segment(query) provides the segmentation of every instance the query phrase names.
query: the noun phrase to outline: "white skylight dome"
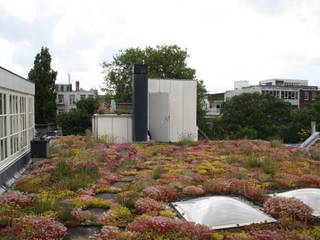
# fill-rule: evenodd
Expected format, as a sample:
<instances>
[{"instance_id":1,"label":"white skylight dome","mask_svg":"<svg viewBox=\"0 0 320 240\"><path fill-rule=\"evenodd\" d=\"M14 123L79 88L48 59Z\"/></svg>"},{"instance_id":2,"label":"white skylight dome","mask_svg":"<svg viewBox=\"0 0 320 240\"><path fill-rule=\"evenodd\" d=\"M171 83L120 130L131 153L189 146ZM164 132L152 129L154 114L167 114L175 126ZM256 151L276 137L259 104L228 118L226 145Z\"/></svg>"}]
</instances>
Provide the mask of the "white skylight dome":
<instances>
[{"instance_id":1,"label":"white skylight dome","mask_svg":"<svg viewBox=\"0 0 320 240\"><path fill-rule=\"evenodd\" d=\"M319 217L320 217L320 189L314 188L306 188L302 189L298 189L276 194L274 194L274 196L285 197L293 197L298 199L305 203L307 205L314 210L313 215Z\"/></svg>"},{"instance_id":2,"label":"white skylight dome","mask_svg":"<svg viewBox=\"0 0 320 240\"><path fill-rule=\"evenodd\" d=\"M177 202L172 203L173 206L180 214L185 220L207 225L212 229L223 229L228 228L239 227L256 223L267 223L276 222L276 220L263 213L263 212L236 198L220 196L213 196L209 197L203 197L189 200L185 201Z\"/></svg>"}]
</instances>

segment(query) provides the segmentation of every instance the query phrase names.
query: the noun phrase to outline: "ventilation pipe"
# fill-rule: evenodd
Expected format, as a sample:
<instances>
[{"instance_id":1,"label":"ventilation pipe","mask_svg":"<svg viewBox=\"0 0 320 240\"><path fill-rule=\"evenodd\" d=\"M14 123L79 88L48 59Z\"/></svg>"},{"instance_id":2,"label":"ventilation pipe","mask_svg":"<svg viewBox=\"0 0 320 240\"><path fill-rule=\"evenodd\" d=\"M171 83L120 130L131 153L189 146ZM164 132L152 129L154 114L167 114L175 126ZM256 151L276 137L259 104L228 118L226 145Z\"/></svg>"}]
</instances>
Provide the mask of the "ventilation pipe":
<instances>
[{"instance_id":1,"label":"ventilation pipe","mask_svg":"<svg viewBox=\"0 0 320 240\"><path fill-rule=\"evenodd\" d=\"M148 69L147 65L139 64L135 64L133 67L133 82L132 80L133 88L133 124L132 129L133 141L142 142L147 141L148 129L148 76L147 78Z\"/></svg>"}]
</instances>

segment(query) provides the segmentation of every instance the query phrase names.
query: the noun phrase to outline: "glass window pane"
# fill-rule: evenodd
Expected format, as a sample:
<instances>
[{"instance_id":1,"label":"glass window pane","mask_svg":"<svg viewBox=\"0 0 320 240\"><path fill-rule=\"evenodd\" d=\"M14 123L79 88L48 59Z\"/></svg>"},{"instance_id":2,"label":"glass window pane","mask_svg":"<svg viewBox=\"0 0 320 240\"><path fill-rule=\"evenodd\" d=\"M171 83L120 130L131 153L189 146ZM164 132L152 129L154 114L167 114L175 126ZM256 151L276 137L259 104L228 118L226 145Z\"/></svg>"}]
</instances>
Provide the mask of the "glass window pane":
<instances>
[{"instance_id":1,"label":"glass window pane","mask_svg":"<svg viewBox=\"0 0 320 240\"><path fill-rule=\"evenodd\" d=\"M276 220L270 217L259 210L244 202L236 198L220 196L213 196L211 197L204 197L178 202L173 203L172 205L181 215L185 220L190 221L197 223L206 225L213 229L221 229L237 227L248 225L254 223L263 223L276 222Z\"/></svg>"}]
</instances>

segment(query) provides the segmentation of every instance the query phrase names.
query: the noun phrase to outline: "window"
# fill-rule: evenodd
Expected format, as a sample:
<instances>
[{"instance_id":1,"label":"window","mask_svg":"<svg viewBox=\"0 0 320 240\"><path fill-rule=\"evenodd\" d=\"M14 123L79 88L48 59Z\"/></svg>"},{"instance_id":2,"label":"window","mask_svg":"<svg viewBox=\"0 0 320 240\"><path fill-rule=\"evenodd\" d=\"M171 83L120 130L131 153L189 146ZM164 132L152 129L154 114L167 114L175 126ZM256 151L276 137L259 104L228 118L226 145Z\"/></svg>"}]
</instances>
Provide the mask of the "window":
<instances>
[{"instance_id":1,"label":"window","mask_svg":"<svg viewBox=\"0 0 320 240\"><path fill-rule=\"evenodd\" d=\"M80 99L85 99L86 97L86 95L80 95Z\"/></svg>"},{"instance_id":2,"label":"window","mask_svg":"<svg viewBox=\"0 0 320 240\"><path fill-rule=\"evenodd\" d=\"M275 194L274 196L288 197L292 197L296 198L300 200L313 209L313 215L319 217L320 217L320 189L312 188L304 188L306 189L301 189L289 191L281 193Z\"/></svg>"},{"instance_id":3,"label":"window","mask_svg":"<svg viewBox=\"0 0 320 240\"><path fill-rule=\"evenodd\" d=\"M28 146L30 141L34 135L34 116L33 96L22 94L12 93L9 91L5 92L1 92L0 88L0 162L17 153L23 150Z\"/></svg>"},{"instance_id":4,"label":"window","mask_svg":"<svg viewBox=\"0 0 320 240\"><path fill-rule=\"evenodd\" d=\"M304 92L304 100L307 100L308 102L309 98L309 92Z\"/></svg>"},{"instance_id":5,"label":"window","mask_svg":"<svg viewBox=\"0 0 320 240\"><path fill-rule=\"evenodd\" d=\"M69 101L70 105L74 105L76 103L75 99L75 95L71 95L69 96L70 102Z\"/></svg>"},{"instance_id":6,"label":"window","mask_svg":"<svg viewBox=\"0 0 320 240\"><path fill-rule=\"evenodd\" d=\"M317 96L317 93L314 91L312 91L312 99L313 101L316 100Z\"/></svg>"},{"instance_id":7,"label":"window","mask_svg":"<svg viewBox=\"0 0 320 240\"><path fill-rule=\"evenodd\" d=\"M8 157L7 146L7 138L7 105L7 94L1 93L0 91L0 162Z\"/></svg>"},{"instance_id":8,"label":"window","mask_svg":"<svg viewBox=\"0 0 320 240\"><path fill-rule=\"evenodd\" d=\"M58 103L64 103L64 95L58 95Z\"/></svg>"},{"instance_id":9,"label":"window","mask_svg":"<svg viewBox=\"0 0 320 240\"><path fill-rule=\"evenodd\" d=\"M93 98L95 96L93 95L88 95L89 98Z\"/></svg>"},{"instance_id":10,"label":"window","mask_svg":"<svg viewBox=\"0 0 320 240\"><path fill-rule=\"evenodd\" d=\"M230 197L216 196L211 197L203 197L189 200L185 201L177 202L172 203L172 205L180 214L186 221L191 221L200 224L204 224L208 226L213 229L223 229L236 227L248 225L254 223L267 223L276 222L276 220L272 218L255 208L246 203L235 198Z\"/></svg>"}]
</instances>

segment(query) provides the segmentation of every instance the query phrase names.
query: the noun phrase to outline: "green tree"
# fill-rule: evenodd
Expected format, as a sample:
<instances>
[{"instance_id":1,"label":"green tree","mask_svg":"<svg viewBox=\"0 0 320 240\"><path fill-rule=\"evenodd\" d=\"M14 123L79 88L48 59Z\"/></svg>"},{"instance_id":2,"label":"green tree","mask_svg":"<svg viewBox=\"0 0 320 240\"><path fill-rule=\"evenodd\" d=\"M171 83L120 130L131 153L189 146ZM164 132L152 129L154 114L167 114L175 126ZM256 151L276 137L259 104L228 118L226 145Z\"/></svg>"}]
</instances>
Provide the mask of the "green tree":
<instances>
[{"instance_id":1,"label":"green tree","mask_svg":"<svg viewBox=\"0 0 320 240\"><path fill-rule=\"evenodd\" d=\"M311 131L311 121L317 120L315 118L316 115L314 109L310 108L302 108L291 112L291 121L284 127L283 134L283 138L285 142L290 143L296 143L304 141L306 138L310 136Z\"/></svg>"},{"instance_id":2,"label":"green tree","mask_svg":"<svg viewBox=\"0 0 320 240\"><path fill-rule=\"evenodd\" d=\"M207 133L208 133L208 128L207 123L205 118L206 112L206 104L205 102L207 91L203 82L203 80L199 80L201 81L197 81L197 124L199 128Z\"/></svg>"},{"instance_id":3,"label":"green tree","mask_svg":"<svg viewBox=\"0 0 320 240\"><path fill-rule=\"evenodd\" d=\"M91 115L90 115L85 112L81 111L77 109L72 109L70 112L62 113L57 116L57 123L62 129L63 135L82 135L84 134L86 129L90 129L92 125L91 119Z\"/></svg>"},{"instance_id":4,"label":"green tree","mask_svg":"<svg viewBox=\"0 0 320 240\"><path fill-rule=\"evenodd\" d=\"M266 94L252 93L244 93L234 97L230 100L224 103L222 108L220 121L216 121L214 127L220 131L223 129L225 136L233 138L249 138L268 139L274 137L282 137L284 126L290 122L290 108L289 103L287 103L282 100ZM220 123L220 127L216 125Z\"/></svg>"},{"instance_id":5,"label":"green tree","mask_svg":"<svg viewBox=\"0 0 320 240\"><path fill-rule=\"evenodd\" d=\"M106 98L108 103L112 97L118 102L131 102L132 94L132 66L135 64L146 64L149 68L148 76L151 78L187 79L192 79L196 80L196 71L188 66L186 61L189 56L186 50L181 48L176 45L162 45L164 46L148 47L144 49L138 48L132 48L121 51L113 57L113 61L109 63L105 62L102 64L104 77L104 81L105 85L103 89L106 93ZM198 81L197 108L198 106L197 114L198 124L201 128L204 122L203 118L205 114L204 108L202 108L206 92L205 87L202 81Z\"/></svg>"},{"instance_id":6,"label":"green tree","mask_svg":"<svg viewBox=\"0 0 320 240\"><path fill-rule=\"evenodd\" d=\"M40 53L37 54L34 61L34 66L30 71L28 75L29 80L35 83L35 123L39 124L50 123L55 122L56 118L56 113L57 109L56 102L55 83L57 72L51 69L51 61L52 59L48 48L42 46Z\"/></svg>"},{"instance_id":7,"label":"green tree","mask_svg":"<svg viewBox=\"0 0 320 240\"><path fill-rule=\"evenodd\" d=\"M96 111L100 104L99 100L96 98L83 98L85 99L80 99L76 104L77 109L90 115L93 115Z\"/></svg>"},{"instance_id":8,"label":"green tree","mask_svg":"<svg viewBox=\"0 0 320 240\"><path fill-rule=\"evenodd\" d=\"M310 107L298 109L294 111L291 112L291 121L285 126L284 133L284 141L290 143L296 143L304 141L304 140L310 136L311 132L311 122L314 121L317 123L317 127L319 131L320 121L320 98L318 98Z\"/></svg>"}]
</instances>

